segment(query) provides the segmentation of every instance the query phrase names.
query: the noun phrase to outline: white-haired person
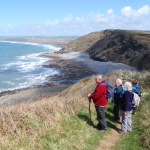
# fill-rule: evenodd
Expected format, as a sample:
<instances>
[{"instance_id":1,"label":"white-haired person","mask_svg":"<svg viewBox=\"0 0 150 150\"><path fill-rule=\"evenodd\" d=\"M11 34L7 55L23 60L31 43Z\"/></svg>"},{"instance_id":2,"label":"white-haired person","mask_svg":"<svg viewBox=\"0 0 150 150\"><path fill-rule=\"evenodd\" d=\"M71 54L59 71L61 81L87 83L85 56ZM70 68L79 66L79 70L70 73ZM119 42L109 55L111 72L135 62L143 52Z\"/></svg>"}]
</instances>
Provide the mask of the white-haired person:
<instances>
[{"instance_id":1,"label":"white-haired person","mask_svg":"<svg viewBox=\"0 0 150 150\"><path fill-rule=\"evenodd\" d=\"M132 115L132 111L133 107L132 106L132 102L134 94L130 91L132 91L132 83L127 81L127 82L124 83L124 90L125 90L124 92L122 104L121 108L122 112L122 126L120 131L119 132L120 134L128 132L131 132L132 130L131 124L132 122L132 117L131 119Z\"/></svg>"},{"instance_id":2,"label":"white-haired person","mask_svg":"<svg viewBox=\"0 0 150 150\"><path fill-rule=\"evenodd\" d=\"M122 80L118 78L119 79L116 79L115 83L114 96L113 100L114 106L113 110L114 114L114 120L119 123L120 123L120 110L122 102L123 95L124 93L124 89L122 85Z\"/></svg>"},{"instance_id":3,"label":"white-haired person","mask_svg":"<svg viewBox=\"0 0 150 150\"><path fill-rule=\"evenodd\" d=\"M92 94L88 94L88 98L93 100L93 102L95 105L96 110L97 114L97 118L99 122L97 126L98 131L103 132L105 132L107 129L107 125L105 115L105 108L108 103L108 101L106 97L107 92L107 88L105 84L103 84L103 76L101 75L97 75L95 78L96 83L97 85L94 92Z\"/></svg>"}]
</instances>

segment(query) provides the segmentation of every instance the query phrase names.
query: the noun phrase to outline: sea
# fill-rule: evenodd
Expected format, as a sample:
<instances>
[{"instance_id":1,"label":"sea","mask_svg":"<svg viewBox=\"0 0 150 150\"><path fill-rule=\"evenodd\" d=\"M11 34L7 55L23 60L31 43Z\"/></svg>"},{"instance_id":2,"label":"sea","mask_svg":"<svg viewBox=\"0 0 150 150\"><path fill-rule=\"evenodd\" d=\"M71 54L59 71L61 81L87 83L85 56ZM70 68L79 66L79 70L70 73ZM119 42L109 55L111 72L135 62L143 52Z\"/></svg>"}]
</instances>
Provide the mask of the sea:
<instances>
[{"instance_id":1,"label":"sea","mask_svg":"<svg viewBox=\"0 0 150 150\"><path fill-rule=\"evenodd\" d=\"M49 76L53 76L54 75L59 74L59 70L54 68L46 68L41 66L46 65L48 60L52 59L53 58L43 57L39 55L46 52L52 52L57 51L61 48L52 45L46 44L31 43L17 42L12 42L6 41L4 42L0 42L0 92L18 89L30 87L32 87L44 84L48 79Z\"/></svg>"}]
</instances>

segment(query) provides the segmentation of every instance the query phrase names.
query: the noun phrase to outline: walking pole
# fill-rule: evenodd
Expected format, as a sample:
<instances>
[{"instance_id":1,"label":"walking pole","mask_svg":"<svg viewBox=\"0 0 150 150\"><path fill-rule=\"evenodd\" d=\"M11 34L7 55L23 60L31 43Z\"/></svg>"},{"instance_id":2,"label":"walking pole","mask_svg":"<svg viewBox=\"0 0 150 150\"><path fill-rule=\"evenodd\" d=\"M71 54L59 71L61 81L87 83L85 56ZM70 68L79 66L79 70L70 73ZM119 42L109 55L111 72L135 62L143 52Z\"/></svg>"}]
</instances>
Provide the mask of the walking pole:
<instances>
[{"instance_id":1,"label":"walking pole","mask_svg":"<svg viewBox=\"0 0 150 150\"><path fill-rule=\"evenodd\" d=\"M91 118L91 110L90 105L91 107L90 103L91 105L91 99L89 99L89 110L90 120Z\"/></svg>"}]
</instances>

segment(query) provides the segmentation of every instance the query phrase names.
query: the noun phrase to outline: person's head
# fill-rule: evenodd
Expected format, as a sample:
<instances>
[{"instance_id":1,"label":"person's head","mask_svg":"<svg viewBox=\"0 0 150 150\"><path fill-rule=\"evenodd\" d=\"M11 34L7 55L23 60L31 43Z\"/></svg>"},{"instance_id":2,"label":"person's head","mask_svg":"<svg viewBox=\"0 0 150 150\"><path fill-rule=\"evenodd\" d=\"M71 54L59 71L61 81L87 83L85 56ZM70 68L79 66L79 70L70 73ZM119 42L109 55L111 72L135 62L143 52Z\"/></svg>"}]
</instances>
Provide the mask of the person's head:
<instances>
[{"instance_id":1,"label":"person's head","mask_svg":"<svg viewBox=\"0 0 150 150\"><path fill-rule=\"evenodd\" d=\"M103 80L103 75L97 75L95 78L96 83L98 84L102 82Z\"/></svg>"},{"instance_id":2,"label":"person's head","mask_svg":"<svg viewBox=\"0 0 150 150\"><path fill-rule=\"evenodd\" d=\"M117 78L115 82L115 85L118 86L122 84L122 80L118 78Z\"/></svg>"},{"instance_id":3,"label":"person's head","mask_svg":"<svg viewBox=\"0 0 150 150\"><path fill-rule=\"evenodd\" d=\"M124 83L124 90L129 91L133 90L132 89L132 83L128 81Z\"/></svg>"},{"instance_id":4,"label":"person's head","mask_svg":"<svg viewBox=\"0 0 150 150\"><path fill-rule=\"evenodd\" d=\"M132 81L132 83L133 85L137 85L139 83L137 82L139 81L136 80Z\"/></svg>"}]
</instances>

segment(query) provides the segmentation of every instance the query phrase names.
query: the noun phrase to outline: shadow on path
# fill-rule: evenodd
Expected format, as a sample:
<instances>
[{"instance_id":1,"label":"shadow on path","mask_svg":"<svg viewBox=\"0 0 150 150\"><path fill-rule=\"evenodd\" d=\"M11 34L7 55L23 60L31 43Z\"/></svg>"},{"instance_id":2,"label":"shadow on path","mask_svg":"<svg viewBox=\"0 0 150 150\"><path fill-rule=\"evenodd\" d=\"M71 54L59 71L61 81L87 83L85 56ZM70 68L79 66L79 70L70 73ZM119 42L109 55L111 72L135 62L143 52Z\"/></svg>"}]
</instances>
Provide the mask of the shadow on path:
<instances>
[{"instance_id":1,"label":"shadow on path","mask_svg":"<svg viewBox=\"0 0 150 150\"><path fill-rule=\"evenodd\" d=\"M114 118L113 117L109 112L112 112L111 109L109 110L107 110L105 114L107 119L107 125L108 127L113 129L117 131L117 133L120 129L115 126L118 126L113 123L114 122ZM94 128L96 128L96 124L95 126L91 118L91 117L86 114L77 114L78 117L86 122L86 123Z\"/></svg>"},{"instance_id":2,"label":"shadow on path","mask_svg":"<svg viewBox=\"0 0 150 150\"><path fill-rule=\"evenodd\" d=\"M96 128L96 127L93 122L91 118L87 115L83 114L77 114L78 117L86 122L87 122L87 124L95 128Z\"/></svg>"},{"instance_id":3,"label":"shadow on path","mask_svg":"<svg viewBox=\"0 0 150 150\"><path fill-rule=\"evenodd\" d=\"M114 119L113 115L111 115L113 112L113 110L109 108L109 110L108 108L105 114L107 119L107 126L111 128L112 128L118 132L118 131L121 129L117 128L117 125L113 123L115 122ZM111 114L110 115L110 113L111 113Z\"/></svg>"}]
</instances>

